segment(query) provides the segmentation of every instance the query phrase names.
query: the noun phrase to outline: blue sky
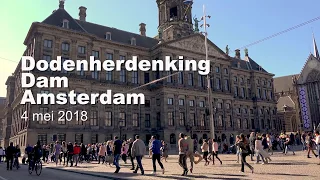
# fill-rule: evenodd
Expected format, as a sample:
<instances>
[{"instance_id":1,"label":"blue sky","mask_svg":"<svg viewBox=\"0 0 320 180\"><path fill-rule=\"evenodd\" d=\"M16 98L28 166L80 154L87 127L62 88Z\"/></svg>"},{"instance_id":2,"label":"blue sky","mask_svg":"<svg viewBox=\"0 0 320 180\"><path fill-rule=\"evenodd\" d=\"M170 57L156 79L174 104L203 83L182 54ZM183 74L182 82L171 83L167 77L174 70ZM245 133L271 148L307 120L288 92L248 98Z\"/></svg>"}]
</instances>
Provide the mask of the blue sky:
<instances>
[{"instance_id":1,"label":"blue sky","mask_svg":"<svg viewBox=\"0 0 320 180\"><path fill-rule=\"evenodd\" d=\"M296 25L319 16L320 0L266 0L262 1L256 0L194 0L193 11L193 15L198 17L202 15L202 5L206 5L207 14L212 16L208 23L212 26L208 29L209 39L223 50L227 44L233 50L241 47ZM2 2L2 9L0 12L2 19L2 24L0 36L2 40L0 43L0 63L6 65L0 67L1 76L6 77L12 73L16 67L16 63L5 60L3 58L18 61L25 48L23 42L32 22L37 21L42 21L51 14L53 10L58 8L58 0L13 0ZM78 18L78 6L83 6L87 7L87 21L137 33L139 33L139 25L142 21L147 24L147 35L152 37L157 34L158 18L157 0L66 0L65 4L65 8L74 18ZM299 73L312 49L312 28L319 45L320 45L320 20L307 25L274 38L252 46L248 47L250 56L264 68L277 76L281 76ZM5 96L5 82L6 78L1 78L0 83L0 96Z\"/></svg>"}]
</instances>

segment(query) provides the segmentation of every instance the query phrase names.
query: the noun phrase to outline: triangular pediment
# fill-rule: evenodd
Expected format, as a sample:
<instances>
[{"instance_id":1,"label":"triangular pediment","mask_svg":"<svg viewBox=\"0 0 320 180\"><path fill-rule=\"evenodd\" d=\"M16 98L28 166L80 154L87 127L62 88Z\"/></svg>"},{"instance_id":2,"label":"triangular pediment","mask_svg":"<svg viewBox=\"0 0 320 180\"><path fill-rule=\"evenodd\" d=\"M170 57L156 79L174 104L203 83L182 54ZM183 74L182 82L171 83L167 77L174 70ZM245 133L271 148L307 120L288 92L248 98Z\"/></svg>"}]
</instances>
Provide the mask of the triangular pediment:
<instances>
[{"instance_id":1,"label":"triangular pediment","mask_svg":"<svg viewBox=\"0 0 320 180\"><path fill-rule=\"evenodd\" d=\"M298 84L301 84L309 82L319 81L320 79L320 61L311 54L310 55L305 64L301 72L297 81Z\"/></svg>"},{"instance_id":2,"label":"triangular pediment","mask_svg":"<svg viewBox=\"0 0 320 180\"><path fill-rule=\"evenodd\" d=\"M200 34L195 34L197 35L193 35L189 36L176 40L168 42L167 42L166 46L173 47L189 51L194 52L205 54L205 40L204 36ZM213 43L208 39L208 55L211 56L218 57L216 58L228 59L227 55L219 48Z\"/></svg>"}]
</instances>

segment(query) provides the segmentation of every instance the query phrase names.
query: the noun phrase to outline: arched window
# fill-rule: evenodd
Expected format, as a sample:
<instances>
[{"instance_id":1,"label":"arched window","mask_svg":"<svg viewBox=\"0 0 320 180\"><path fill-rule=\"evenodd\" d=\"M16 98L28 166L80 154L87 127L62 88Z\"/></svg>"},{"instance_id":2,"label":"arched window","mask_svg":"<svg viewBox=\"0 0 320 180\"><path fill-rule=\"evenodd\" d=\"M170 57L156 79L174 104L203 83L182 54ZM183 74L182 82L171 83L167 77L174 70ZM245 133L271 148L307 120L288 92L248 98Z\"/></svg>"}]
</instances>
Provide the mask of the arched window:
<instances>
[{"instance_id":1,"label":"arched window","mask_svg":"<svg viewBox=\"0 0 320 180\"><path fill-rule=\"evenodd\" d=\"M170 137L170 144L176 144L176 138L175 134L171 134Z\"/></svg>"}]
</instances>

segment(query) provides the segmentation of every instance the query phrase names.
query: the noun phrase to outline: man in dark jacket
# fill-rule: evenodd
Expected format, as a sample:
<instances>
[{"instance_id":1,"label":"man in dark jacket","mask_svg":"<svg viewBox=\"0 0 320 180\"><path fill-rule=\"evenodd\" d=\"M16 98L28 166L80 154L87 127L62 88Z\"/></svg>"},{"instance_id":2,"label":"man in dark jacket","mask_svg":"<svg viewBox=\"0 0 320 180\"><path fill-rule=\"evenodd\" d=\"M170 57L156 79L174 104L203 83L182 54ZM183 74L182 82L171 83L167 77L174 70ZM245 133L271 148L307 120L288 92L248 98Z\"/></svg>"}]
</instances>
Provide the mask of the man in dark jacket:
<instances>
[{"instance_id":1,"label":"man in dark jacket","mask_svg":"<svg viewBox=\"0 0 320 180\"><path fill-rule=\"evenodd\" d=\"M10 167L10 169L11 171L12 169L14 156L16 152L16 150L14 146L13 147L13 142L10 142L10 144L8 148L7 146L6 153L7 169L8 171ZM10 162L10 166L9 165Z\"/></svg>"},{"instance_id":2,"label":"man in dark jacket","mask_svg":"<svg viewBox=\"0 0 320 180\"><path fill-rule=\"evenodd\" d=\"M120 169L119 162L119 160L122 148L122 141L120 140L119 139L117 136L115 136L114 141L114 159L113 163L116 167L116 171L113 173L118 173Z\"/></svg>"},{"instance_id":3,"label":"man in dark jacket","mask_svg":"<svg viewBox=\"0 0 320 180\"><path fill-rule=\"evenodd\" d=\"M67 146L67 150L68 156L67 154L68 158L67 156L67 162L66 166L68 166L68 165L69 160L71 164L70 167L74 166L73 165L73 156L74 154L73 145L70 141Z\"/></svg>"}]
</instances>

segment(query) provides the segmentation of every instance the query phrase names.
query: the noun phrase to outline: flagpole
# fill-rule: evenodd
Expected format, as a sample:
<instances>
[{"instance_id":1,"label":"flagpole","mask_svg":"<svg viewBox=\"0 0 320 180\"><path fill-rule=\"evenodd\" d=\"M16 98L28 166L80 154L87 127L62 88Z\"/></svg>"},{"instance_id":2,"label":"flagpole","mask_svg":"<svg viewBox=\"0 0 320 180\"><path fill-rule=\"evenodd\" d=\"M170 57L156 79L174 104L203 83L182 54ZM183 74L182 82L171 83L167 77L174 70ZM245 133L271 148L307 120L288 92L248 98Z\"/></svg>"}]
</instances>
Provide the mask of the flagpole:
<instances>
[{"instance_id":1,"label":"flagpole","mask_svg":"<svg viewBox=\"0 0 320 180\"><path fill-rule=\"evenodd\" d=\"M212 96L211 79L210 70L207 76L207 80L208 98L208 104L210 120L209 120L211 136L212 139L215 139L215 131L214 118L214 114L212 100ZM206 15L205 5L203 5L203 18L202 16L203 23L204 33L203 31L205 38L205 52L207 62L208 60L208 47L207 38L208 34L207 31L207 27L209 27L209 24L207 24L207 18L209 18L211 17ZM210 62L210 66L209 67L211 71L211 61L208 62Z\"/></svg>"}]
</instances>

